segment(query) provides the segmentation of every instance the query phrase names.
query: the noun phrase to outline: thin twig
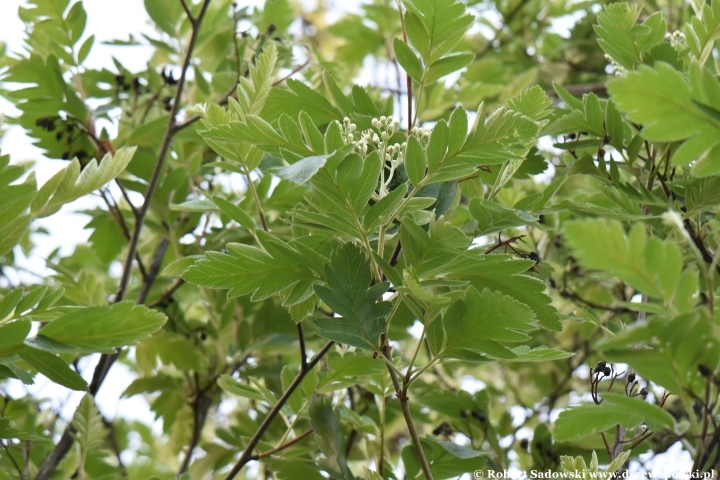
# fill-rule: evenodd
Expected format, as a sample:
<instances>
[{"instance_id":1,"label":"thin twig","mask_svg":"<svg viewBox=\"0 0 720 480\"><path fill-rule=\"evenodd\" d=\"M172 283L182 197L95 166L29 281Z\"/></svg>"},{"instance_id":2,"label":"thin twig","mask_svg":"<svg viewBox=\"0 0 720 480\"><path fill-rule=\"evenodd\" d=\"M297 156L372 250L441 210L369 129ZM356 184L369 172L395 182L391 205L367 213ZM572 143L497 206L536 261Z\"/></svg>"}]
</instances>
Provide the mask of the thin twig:
<instances>
[{"instance_id":1,"label":"thin twig","mask_svg":"<svg viewBox=\"0 0 720 480\"><path fill-rule=\"evenodd\" d=\"M5 443L0 441L1 446L2 445L4 449L7 453L7 455L10 459L20 475L20 478L24 480L26 479L26 477L23 472L23 471L18 464L10 452L6 444Z\"/></svg>"},{"instance_id":2,"label":"thin twig","mask_svg":"<svg viewBox=\"0 0 720 480\"><path fill-rule=\"evenodd\" d=\"M197 396L192 405L194 422L191 440L180 468L178 474L185 473L189 466L195 449L199 443L208 412L213 403L213 395L205 391L200 391Z\"/></svg>"},{"instance_id":3,"label":"thin twig","mask_svg":"<svg viewBox=\"0 0 720 480\"><path fill-rule=\"evenodd\" d=\"M311 428L289 441L279 446L264 452L261 452L256 455L257 460L258 459L267 457L281 451L297 443L315 431Z\"/></svg>"},{"instance_id":4,"label":"thin twig","mask_svg":"<svg viewBox=\"0 0 720 480\"><path fill-rule=\"evenodd\" d=\"M182 277L178 277L172 285L164 292L161 295L157 300L148 305L149 308L154 308L159 306L165 303L185 282Z\"/></svg>"},{"instance_id":5,"label":"thin twig","mask_svg":"<svg viewBox=\"0 0 720 480\"><path fill-rule=\"evenodd\" d=\"M413 421L409 406L407 394L407 385L401 386L396 373L388 364L388 370L399 400L401 407L412 441L416 454L421 465L424 474L427 480L434 480L429 465L424 453L421 443ZM391 348L386 338L383 338L382 354L391 361Z\"/></svg>"},{"instance_id":6,"label":"thin twig","mask_svg":"<svg viewBox=\"0 0 720 480\"><path fill-rule=\"evenodd\" d=\"M274 406L269 412L248 443L242 453L240 457L224 480L232 480L246 464L255 459L252 452L257 444L261 439L271 423L281 410L290 397L301 383L306 374L312 369L331 348L335 343L330 340L307 364L306 368L301 368L293 381Z\"/></svg>"},{"instance_id":7,"label":"thin twig","mask_svg":"<svg viewBox=\"0 0 720 480\"><path fill-rule=\"evenodd\" d=\"M307 368L307 362L306 349L303 329L301 321L297 325L299 343L300 347L301 365L301 369Z\"/></svg>"}]
</instances>

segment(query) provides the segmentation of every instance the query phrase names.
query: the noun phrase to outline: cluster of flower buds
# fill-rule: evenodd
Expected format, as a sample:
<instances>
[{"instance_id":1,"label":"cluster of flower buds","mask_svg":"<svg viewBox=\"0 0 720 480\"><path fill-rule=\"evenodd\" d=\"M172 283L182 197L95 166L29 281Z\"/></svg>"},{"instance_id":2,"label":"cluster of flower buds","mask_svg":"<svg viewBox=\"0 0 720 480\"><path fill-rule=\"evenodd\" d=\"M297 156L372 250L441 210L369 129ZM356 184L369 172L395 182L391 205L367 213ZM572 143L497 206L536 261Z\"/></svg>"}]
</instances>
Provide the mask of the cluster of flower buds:
<instances>
[{"instance_id":1,"label":"cluster of flower buds","mask_svg":"<svg viewBox=\"0 0 720 480\"><path fill-rule=\"evenodd\" d=\"M686 37L684 33L678 30L674 31L675 32L665 34L664 41L670 44L674 49L678 50L682 50L687 48L687 42Z\"/></svg>"},{"instance_id":2,"label":"cluster of flower buds","mask_svg":"<svg viewBox=\"0 0 720 480\"><path fill-rule=\"evenodd\" d=\"M343 140L348 144L354 142L354 133L357 128L355 124L351 122L349 118L345 117L343 120L342 126Z\"/></svg>"},{"instance_id":3,"label":"cluster of flower buds","mask_svg":"<svg viewBox=\"0 0 720 480\"><path fill-rule=\"evenodd\" d=\"M391 116L388 117L382 116L378 119L374 117L371 122L372 126L380 131L380 137L384 140L389 139L395 132L399 125L399 120L395 119Z\"/></svg>"},{"instance_id":4,"label":"cluster of flower buds","mask_svg":"<svg viewBox=\"0 0 720 480\"><path fill-rule=\"evenodd\" d=\"M428 129L421 127L413 127L410 132L410 134L414 136L419 140L425 140L429 139L431 133L431 129L427 128Z\"/></svg>"},{"instance_id":5,"label":"cluster of flower buds","mask_svg":"<svg viewBox=\"0 0 720 480\"><path fill-rule=\"evenodd\" d=\"M610 55L606 54L605 53L605 58L611 65L613 69L615 77L616 76L624 76L627 74L627 70L621 65L614 60Z\"/></svg>"}]
</instances>

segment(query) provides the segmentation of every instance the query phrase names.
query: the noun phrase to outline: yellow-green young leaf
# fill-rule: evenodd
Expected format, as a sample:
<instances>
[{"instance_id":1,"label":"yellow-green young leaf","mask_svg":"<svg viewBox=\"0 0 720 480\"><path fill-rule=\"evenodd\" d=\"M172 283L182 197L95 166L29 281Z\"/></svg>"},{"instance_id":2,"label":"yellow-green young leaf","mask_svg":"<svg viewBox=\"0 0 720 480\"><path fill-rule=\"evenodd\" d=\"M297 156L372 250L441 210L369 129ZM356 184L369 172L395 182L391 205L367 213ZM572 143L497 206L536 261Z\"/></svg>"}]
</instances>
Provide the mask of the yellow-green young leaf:
<instances>
[{"instance_id":1,"label":"yellow-green young leaf","mask_svg":"<svg viewBox=\"0 0 720 480\"><path fill-rule=\"evenodd\" d=\"M565 235L569 244L574 250L574 254L583 267L599 271L605 277L618 277L631 286L649 295L669 300L678 285L681 271L681 256L678 246L671 241L663 242L655 237L647 238L644 224L635 224L631 231L627 237L620 222L595 219L570 222L565 226Z\"/></svg>"},{"instance_id":2,"label":"yellow-green young leaf","mask_svg":"<svg viewBox=\"0 0 720 480\"><path fill-rule=\"evenodd\" d=\"M478 221L476 236L485 235L510 228L514 228L526 225L531 225L538 226L536 218L522 211L517 211L492 201L475 198L470 203L469 208L470 214Z\"/></svg>"},{"instance_id":3,"label":"yellow-green young leaf","mask_svg":"<svg viewBox=\"0 0 720 480\"><path fill-rule=\"evenodd\" d=\"M136 151L136 147L119 148L114 155L106 154L98 166L96 159L91 160L81 171L80 162L76 157L68 166L57 173L41 187L31 206L31 211L34 217L45 217L56 212L65 204L90 193L96 190L115 178L126 169Z\"/></svg>"},{"instance_id":4,"label":"yellow-green young leaf","mask_svg":"<svg viewBox=\"0 0 720 480\"><path fill-rule=\"evenodd\" d=\"M182 257L175 260L169 264L164 268L160 274L160 276L167 277L172 277L180 275L184 272L198 260L202 256L191 256L189 257Z\"/></svg>"},{"instance_id":5,"label":"yellow-green young leaf","mask_svg":"<svg viewBox=\"0 0 720 480\"><path fill-rule=\"evenodd\" d=\"M506 345L526 341L530 338L526 333L534 328L535 316L528 307L505 295L485 289L482 293L471 287L467 292L464 300L456 302L448 308L442 319L446 337L445 345L440 355L454 358L469 359L487 358L498 359L514 359L517 355Z\"/></svg>"},{"instance_id":6,"label":"yellow-green young leaf","mask_svg":"<svg viewBox=\"0 0 720 480\"><path fill-rule=\"evenodd\" d=\"M251 216L239 207L229 201L214 195L213 200L220 210L226 215L237 222L243 227L251 231L255 229L255 223Z\"/></svg>"},{"instance_id":7,"label":"yellow-green young leaf","mask_svg":"<svg viewBox=\"0 0 720 480\"><path fill-rule=\"evenodd\" d=\"M407 192L407 183L401 185L381 199L369 209L364 218L364 224L365 228L368 232L372 232L390 217L400 205L402 203Z\"/></svg>"},{"instance_id":8,"label":"yellow-green young leaf","mask_svg":"<svg viewBox=\"0 0 720 480\"><path fill-rule=\"evenodd\" d=\"M246 115L259 115L263 108L272 88L274 77L273 73L277 59L277 50L274 42L268 42L255 63L250 65L249 70L249 77L240 77L237 89L238 102L229 102L235 112L241 120L245 120Z\"/></svg>"},{"instance_id":9,"label":"yellow-green young leaf","mask_svg":"<svg viewBox=\"0 0 720 480\"><path fill-rule=\"evenodd\" d=\"M218 381L218 385L226 392L242 397L262 401L268 401L268 398L258 389L246 384L242 383L229 375L222 375Z\"/></svg>"},{"instance_id":10,"label":"yellow-green young leaf","mask_svg":"<svg viewBox=\"0 0 720 480\"><path fill-rule=\"evenodd\" d=\"M165 315L159 312L140 305L135 305L130 301L124 301L109 307L89 307L72 311L63 315L50 323L39 332L38 337L48 338L83 351L112 352L114 348L134 344L148 337L160 329L167 319Z\"/></svg>"},{"instance_id":11,"label":"yellow-green young leaf","mask_svg":"<svg viewBox=\"0 0 720 480\"><path fill-rule=\"evenodd\" d=\"M426 457L430 463L430 469L434 479L441 480L459 477L468 472L476 471L485 467L487 460L486 453L463 446L450 441L440 440L428 436L421 439L422 447ZM423 478L421 471L421 466L417 459L417 455L412 445L406 445L401 454L408 478Z\"/></svg>"},{"instance_id":12,"label":"yellow-green young leaf","mask_svg":"<svg viewBox=\"0 0 720 480\"><path fill-rule=\"evenodd\" d=\"M418 82L420 81L423 75L423 68L420 61L412 50L401 40L397 38L394 38L393 43L393 49L398 62L409 76L414 80Z\"/></svg>"},{"instance_id":13,"label":"yellow-green young leaf","mask_svg":"<svg viewBox=\"0 0 720 480\"><path fill-rule=\"evenodd\" d=\"M67 363L57 356L47 352L28 347L21 349L17 352L21 358L29 365L52 381L73 390L83 391L87 390L87 384L81 376L69 367Z\"/></svg>"},{"instance_id":14,"label":"yellow-green young leaf","mask_svg":"<svg viewBox=\"0 0 720 480\"><path fill-rule=\"evenodd\" d=\"M205 287L229 289L228 298L251 294L253 301L259 301L286 290L296 285L303 293L310 289L316 278L309 268L303 265L304 260L303 255L294 248L292 242L286 244L284 249L272 248L274 244L270 235L264 235L261 231L257 233L263 237L263 244L271 253L253 246L232 243L227 245L228 253L207 252L204 259L200 260L183 274L183 278L190 283Z\"/></svg>"},{"instance_id":15,"label":"yellow-green young leaf","mask_svg":"<svg viewBox=\"0 0 720 480\"><path fill-rule=\"evenodd\" d=\"M716 0L712 0L709 4L702 2L702 15L691 16L689 24L684 25L685 29L688 46L701 65L705 64L711 53L715 42L720 36L720 1Z\"/></svg>"},{"instance_id":16,"label":"yellow-green young leaf","mask_svg":"<svg viewBox=\"0 0 720 480\"><path fill-rule=\"evenodd\" d=\"M464 3L460 2L441 0L412 0L403 2L407 9L418 17L429 40L425 42L420 28L413 26L412 42L414 46L419 49L421 55L426 64L431 64L454 49L474 20L473 16L466 13L466 7Z\"/></svg>"},{"instance_id":17,"label":"yellow-green young leaf","mask_svg":"<svg viewBox=\"0 0 720 480\"><path fill-rule=\"evenodd\" d=\"M626 3L616 3L605 6L597 15L598 25L594 27L599 38L598 42L605 52L626 69L631 70L635 64L640 62L642 54L653 46L662 42L667 28L661 14L657 13L648 17L640 29L635 25L641 10L639 6L630 6Z\"/></svg>"},{"instance_id":18,"label":"yellow-green young leaf","mask_svg":"<svg viewBox=\"0 0 720 480\"><path fill-rule=\"evenodd\" d=\"M324 166L327 160L330 155L320 155L307 157L292 164L278 169L275 173L280 177L298 184L303 184L312 178L312 176L316 174L318 170Z\"/></svg>"},{"instance_id":19,"label":"yellow-green young leaf","mask_svg":"<svg viewBox=\"0 0 720 480\"><path fill-rule=\"evenodd\" d=\"M694 104L690 85L685 77L668 64L660 62L653 67L640 66L638 70L613 80L607 85L612 99L620 111L624 112L630 120L643 125L642 136L648 140L665 142L682 140L697 135L715 138L720 134L720 124L702 112L700 108Z\"/></svg>"},{"instance_id":20,"label":"yellow-green young leaf","mask_svg":"<svg viewBox=\"0 0 720 480\"><path fill-rule=\"evenodd\" d=\"M590 434L603 432L619 424L627 428L634 428L644 422L653 431L659 431L673 428L674 420L672 416L657 405L651 404L637 397L628 397L618 394L605 394L603 403L599 405L593 404L585 404L569 408L561 412L555 423L553 435L557 442L567 442Z\"/></svg>"},{"instance_id":21,"label":"yellow-green young leaf","mask_svg":"<svg viewBox=\"0 0 720 480\"><path fill-rule=\"evenodd\" d=\"M24 341L31 329L31 322L28 320L17 320L4 324L0 325L0 357L10 356L13 355L15 351L21 349Z\"/></svg>"},{"instance_id":22,"label":"yellow-green young leaf","mask_svg":"<svg viewBox=\"0 0 720 480\"><path fill-rule=\"evenodd\" d=\"M73 419L73 425L77 431L73 436L83 450L87 452L97 448L102 445L107 434L101 417L94 403L93 397L88 393L82 399Z\"/></svg>"},{"instance_id":23,"label":"yellow-green young leaf","mask_svg":"<svg viewBox=\"0 0 720 480\"><path fill-rule=\"evenodd\" d=\"M410 180L415 186L424 178L427 167L427 161L425 157L425 152L420 143L415 136L409 136L407 143L407 148L405 160L405 169Z\"/></svg>"},{"instance_id":24,"label":"yellow-green young leaf","mask_svg":"<svg viewBox=\"0 0 720 480\"><path fill-rule=\"evenodd\" d=\"M429 85L437 81L441 78L447 75L466 67L475 59L475 55L471 53L460 53L443 57L431 64L425 77L425 84Z\"/></svg>"},{"instance_id":25,"label":"yellow-green young leaf","mask_svg":"<svg viewBox=\"0 0 720 480\"><path fill-rule=\"evenodd\" d=\"M0 321L4 320L12 314L17 306L21 300L24 292L24 288L20 287L12 290L4 296L0 302Z\"/></svg>"}]
</instances>

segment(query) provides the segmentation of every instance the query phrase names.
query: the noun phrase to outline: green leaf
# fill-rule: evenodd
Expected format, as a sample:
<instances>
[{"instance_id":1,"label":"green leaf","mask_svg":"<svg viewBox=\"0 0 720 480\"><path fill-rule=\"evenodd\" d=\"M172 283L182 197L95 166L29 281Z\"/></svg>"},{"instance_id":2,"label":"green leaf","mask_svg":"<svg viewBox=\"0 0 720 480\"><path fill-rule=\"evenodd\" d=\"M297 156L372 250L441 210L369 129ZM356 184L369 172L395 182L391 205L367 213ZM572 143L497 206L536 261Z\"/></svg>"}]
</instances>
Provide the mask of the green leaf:
<instances>
[{"instance_id":1,"label":"green leaf","mask_svg":"<svg viewBox=\"0 0 720 480\"><path fill-rule=\"evenodd\" d=\"M458 54L448 55L432 63L428 69L425 79L425 84L429 85L437 81L443 77L466 67L475 59L475 55L471 53L460 53Z\"/></svg>"},{"instance_id":2,"label":"green leaf","mask_svg":"<svg viewBox=\"0 0 720 480\"><path fill-rule=\"evenodd\" d=\"M152 20L161 30L173 37L176 35L176 26L183 12L180 3L172 0L144 0L145 9Z\"/></svg>"},{"instance_id":3,"label":"green leaf","mask_svg":"<svg viewBox=\"0 0 720 480\"><path fill-rule=\"evenodd\" d=\"M473 16L466 13L465 4L459 2L440 0L413 0L405 2L405 6L418 17L423 26L428 38L427 48L423 50L421 45L416 45L426 65L431 64L453 50L473 22ZM413 28L413 36L419 44L424 43L418 39L422 36L419 28Z\"/></svg>"},{"instance_id":4,"label":"green leaf","mask_svg":"<svg viewBox=\"0 0 720 480\"><path fill-rule=\"evenodd\" d=\"M182 257L175 260L169 264L164 268L160 274L160 276L165 277L171 277L178 276L185 272L190 266L194 265L195 261L202 257L196 256L189 257Z\"/></svg>"},{"instance_id":5,"label":"green leaf","mask_svg":"<svg viewBox=\"0 0 720 480\"><path fill-rule=\"evenodd\" d=\"M692 101L691 88L686 78L669 65L659 62L652 68L642 65L638 70L609 82L608 89L617 107L627 115L630 120L643 125L642 136L650 141L679 141L695 135L717 137L720 130L720 125L704 114Z\"/></svg>"},{"instance_id":6,"label":"green leaf","mask_svg":"<svg viewBox=\"0 0 720 480\"><path fill-rule=\"evenodd\" d=\"M601 397L605 399L600 405L588 404L572 407L561 412L555 423L553 435L556 441L561 442L571 441L590 434L603 432L620 424L627 428L634 428L644 422L652 431L659 431L665 429L672 429L674 422L672 415L653 404L648 403L640 398L608 393Z\"/></svg>"},{"instance_id":7,"label":"green leaf","mask_svg":"<svg viewBox=\"0 0 720 480\"><path fill-rule=\"evenodd\" d=\"M84 379L68 366L68 364L60 358L53 354L32 348L27 347L17 351L20 357L33 368L54 382L73 390L83 391L87 390L88 386Z\"/></svg>"},{"instance_id":8,"label":"green leaf","mask_svg":"<svg viewBox=\"0 0 720 480\"><path fill-rule=\"evenodd\" d=\"M466 293L464 301L457 302L449 307L442 320L446 338L446 342L439 355L456 358L470 358L467 352L497 359L513 359L517 355L504 344L526 341L530 338L526 333L534 328L535 315L528 307L498 292L492 292L486 289L481 293L471 287Z\"/></svg>"},{"instance_id":9,"label":"green leaf","mask_svg":"<svg viewBox=\"0 0 720 480\"><path fill-rule=\"evenodd\" d=\"M23 296L24 290L23 288L16 288L7 293L0 302L0 321L5 319L9 317L14 311L21 300Z\"/></svg>"},{"instance_id":10,"label":"green leaf","mask_svg":"<svg viewBox=\"0 0 720 480\"><path fill-rule=\"evenodd\" d=\"M276 250L271 254L257 247L241 244L231 243L226 246L229 253L207 252L204 259L200 260L183 274L183 278L190 283L205 287L229 289L228 298L252 294L252 301L259 301L297 285L308 290L315 278L311 271L300 261L302 254L296 250L292 242L287 244L287 250ZM271 246L273 241L269 234L259 231L258 234L264 237L263 245Z\"/></svg>"},{"instance_id":11,"label":"green leaf","mask_svg":"<svg viewBox=\"0 0 720 480\"><path fill-rule=\"evenodd\" d=\"M427 161L425 156L425 152L416 136L409 136L407 143L407 149L405 161L405 167L408 177L413 184L416 185L424 178L427 167Z\"/></svg>"},{"instance_id":12,"label":"green leaf","mask_svg":"<svg viewBox=\"0 0 720 480\"><path fill-rule=\"evenodd\" d=\"M18 320L0 325L0 357L11 355L17 350L21 349L24 341L31 329L31 322L28 320Z\"/></svg>"},{"instance_id":13,"label":"green leaf","mask_svg":"<svg viewBox=\"0 0 720 480\"><path fill-rule=\"evenodd\" d=\"M139 305L135 305L130 301L124 301L109 307L89 307L73 311L62 316L50 323L39 332L38 337L45 337L77 348L82 351L113 352L114 348L134 344L148 337L160 329L167 319L164 314L158 312Z\"/></svg>"},{"instance_id":14,"label":"green leaf","mask_svg":"<svg viewBox=\"0 0 720 480\"><path fill-rule=\"evenodd\" d=\"M568 222L565 227L565 235L569 244L574 250L574 255L584 267L597 270L605 277L619 277L629 285L652 296L670 299L678 284L681 272L681 254L676 244L672 242L663 242L653 237L647 240L644 224L635 224L631 230L630 235L626 237L621 222L598 219Z\"/></svg>"},{"instance_id":15,"label":"green leaf","mask_svg":"<svg viewBox=\"0 0 720 480\"><path fill-rule=\"evenodd\" d=\"M47 442L51 440L49 438L34 434L35 433L21 431L14 427L14 423L8 418L0 418L0 439L13 439L34 441Z\"/></svg>"},{"instance_id":16,"label":"green leaf","mask_svg":"<svg viewBox=\"0 0 720 480\"><path fill-rule=\"evenodd\" d=\"M91 160L81 171L80 163L76 158L65 168L61 170L56 174L41 187L32 203L31 211L35 217L46 217L56 212L65 204L84 196L96 190L115 178L127 168L136 150L136 147L124 148L118 149L115 155L108 154L104 156L99 165L95 159Z\"/></svg>"},{"instance_id":17,"label":"green leaf","mask_svg":"<svg viewBox=\"0 0 720 480\"><path fill-rule=\"evenodd\" d=\"M420 61L412 50L399 38L393 38L393 49L398 62L409 76L414 80L418 82L420 81L423 75L423 68Z\"/></svg>"},{"instance_id":18,"label":"green leaf","mask_svg":"<svg viewBox=\"0 0 720 480\"><path fill-rule=\"evenodd\" d=\"M73 437L84 453L83 457L85 457L89 451L96 449L102 445L107 435L102 419L95 405L93 396L88 393L84 396L75 412L73 420L73 425L76 430ZM83 464L80 468L84 468Z\"/></svg>"},{"instance_id":19,"label":"green leaf","mask_svg":"<svg viewBox=\"0 0 720 480\"><path fill-rule=\"evenodd\" d=\"M690 16L689 23L685 25L685 29L688 46L701 65L705 64L711 53L715 42L720 36L720 1L716 0L712 0L709 5L703 1L702 15Z\"/></svg>"},{"instance_id":20,"label":"green leaf","mask_svg":"<svg viewBox=\"0 0 720 480\"><path fill-rule=\"evenodd\" d=\"M218 380L218 385L226 392L242 397L262 401L268 401L265 395L259 390L249 385L242 383L236 379L229 375L222 375Z\"/></svg>"},{"instance_id":21,"label":"green leaf","mask_svg":"<svg viewBox=\"0 0 720 480\"><path fill-rule=\"evenodd\" d=\"M240 224L243 227L251 231L255 230L255 221L243 210L238 206L218 196L214 196L213 201L223 213Z\"/></svg>"},{"instance_id":22,"label":"green leaf","mask_svg":"<svg viewBox=\"0 0 720 480\"><path fill-rule=\"evenodd\" d=\"M599 38L598 42L605 52L626 69L631 70L635 64L641 62L641 54L652 47L662 42L667 28L664 20L659 12L648 17L640 27L635 25L641 10L639 6L630 6L626 3L616 3L605 6L597 15L598 25L594 27Z\"/></svg>"},{"instance_id":23,"label":"green leaf","mask_svg":"<svg viewBox=\"0 0 720 480\"><path fill-rule=\"evenodd\" d=\"M403 201L407 192L407 184L403 184L389 193L370 208L364 218L364 225L367 232L372 232L389 218L397 209Z\"/></svg>"},{"instance_id":24,"label":"green leaf","mask_svg":"<svg viewBox=\"0 0 720 480\"><path fill-rule=\"evenodd\" d=\"M326 286L315 285L315 293L340 317L316 319L314 323L319 330L318 335L342 343L364 349L377 350L380 335L385 331L384 317L390 312L390 303L378 299L389 289L389 283L381 282L371 287L371 267L362 250L352 243L346 243L333 253L330 264L325 267Z\"/></svg>"},{"instance_id":25,"label":"green leaf","mask_svg":"<svg viewBox=\"0 0 720 480\"><path fill-rule=\"evenodd\" d=\"M435 439L431 437L421 438L421 444L434 479L441 480L459 477L466 473L482 469L487 463L486 453L459 445L453 442ZM421 478L421 466L417 458L413 445L407 445L403 450L401 455L406 469L408 478Z\"/></svg>"},{"instance_id":26,"label":"green leaf","mask_svg":"<svg viewBox=\"0 0 720 480\"><path fill-rule=\"evenodd\" d=\"M315 394L310 398L309 410L310 422L315 434L315 438L320 449L327 459L326 465L323 465L334 478L341 478L345 480L354 480L354 477L348 467L345 455L344 437L341 430L338 416L334 411L329 401L320 395Z\"/></svg>"},{"instance_id":27,"label":"green leaf","mask_svg":"<svg viewBox=\"0 0 720 480\"><path fill-rule=\"evenodd\" d=\"M309 180L312 176L316 174L318 170L324 166L327 160L330 155L320 155L307 157L292 164L278 169L275 173L280 177L298 184L303 184Z\"/></svg>"},{"instance_id":28,"label":"green leaf","mask_svg":"<svg viewBox=\"0 0 720 480\"><path fill-rule=\"evenodd\" d=\"M492 201L475 198L470 203L469 208L471 215L478 221L477 230L474 235L485 235L510 228L514 228L526 225L533 225L537 226L537 218L534 217L522 211L518 211L514 210Z\"/></svg>"}]
</instances>

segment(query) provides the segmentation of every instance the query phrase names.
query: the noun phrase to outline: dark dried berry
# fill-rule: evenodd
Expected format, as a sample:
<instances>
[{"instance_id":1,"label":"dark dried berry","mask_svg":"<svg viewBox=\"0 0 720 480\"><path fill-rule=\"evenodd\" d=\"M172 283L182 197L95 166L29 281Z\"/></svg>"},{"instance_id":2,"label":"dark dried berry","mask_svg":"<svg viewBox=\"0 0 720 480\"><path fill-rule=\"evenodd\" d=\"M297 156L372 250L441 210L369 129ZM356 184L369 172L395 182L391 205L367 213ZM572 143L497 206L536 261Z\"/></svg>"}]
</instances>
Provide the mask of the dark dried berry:
<instances>
[{"instance_id":1,"label":"dark dried berry","mask_svg":"<svg viewBox=\"0 0 720 480\"><path fill-rule=\"evenodd\" d=\"M643 397L644 398L648 395L648 391L647 388L643 387L639 392L639 395Z\"/></svg>"},{"instance_id":2,"label":"dark dried berry","mask_svg":"<svg viewBox=\"0 0 720 480\"><path fill-rule=\"evenodd\" d=\"M712 372L707 366L703 364L699 364L698 366L698 370L700 374L704 377L710 377L712 376Z\"/></svg>"},{"instance_id":3,"label":"dark dried berry","mask_svg":"<svg viewBox=\"0 0 720 480\"><path fill-rule=\"evenodd\" d=\"M483 423L487 420L486 419L485 415L477 410L472 410L471 412L472 416L482 423Z\"/></svg>"},{"instance_id":4,"label":"dark dried berry","mask_svg":"<svg viewBox=\"0 0 720 480\"><path fill-rule=\"evenodd\" d=\"M445 436L451 435L454 433L452 429L448 423L443 421L440 425L433 430L433 434L437 436L438 435L447 435Z\"/></svg>"},{"instance_id":5,"label":"dark dried berry","mask_svg":"<svg viewBox=\"0 0 720 480\"><path fill-rule=\"evenodd\" d=\"M522 439L520 442L520 447L525 450L527 450L529 443L528 439Z\"/></svg>"},{"instance_id":6,"label":"dark dried berry","mask_svg":"<svg viewBox=\"0 0 720 480\"><path fill-rule=\"evenodd\" d=\"M63 152L61 158L64 160L68 160L70 155L70 152Z\"/></svg>"},{"instance_id":7,"label":"dark dried berry","mask_svg":"<svg viewBox=\"0 0 720 480\"><path fill-rule=\"evenodd\" d=\"M600 149L598 152L598 157L604 157L606 152L605 151L604 149Z\"/></svg>"},{"instance_id":8,"label":"dark dried berry","mask_svg":"<svg viewBox=\"0 0 720 480\"><path fill-rule=\"evenodd\" d=\"M567 138L570 140L574 140L576 138L576 134L575 133L571 133L567 135Z\"/></svg>"},{"instance_id":9,"label":"dark dried berry","mask_svg":"<svg viewBox=\"0 0 720 480\"><path fill-rule=\"evenodd\" d=\"M58 141L62 139L64 135L64 132L60 131L56 134L56 140L58 140Z\"/></svg>"},{"instance_id":10,"label":"dark dried berry","mask_svg":"<svg viewBox=\"0 0 720 480\"><path fill-rule=\"evenodd\" d=\"M607 365L605 361L599 361L595 369L597 371L603 371Z\"/></svg>"},{"instance_id":11,"label":"dark dried berry","mask_svg":"<svg viewBox=\"0 0 720 480\"><path fill-rule=\"evenodd\" d=\"M609 135L605 135L603 139L604 144L609 144L611 140L611 137Z\"/></svg>"},{"instance_id":12,"label":"dark dried berry","mask_svg":"<svg viewBox=\"0 0 720 480\"><path fill-rule=\"evenodd\" d=\"M203 341L207 339L207 334L204 332L203 331L200 335L200 339Z\"/></svg>"},{"instance_id":13,"label":"dark dried berry","mask_svg":"<svg viewBox=\"0 0 720 480\"><path fill-rule=\"evenodd\" d=\"M125 85L125 76L121 74L117 75L116 75L115 79L118 86L122 86Z\"/></svg>"},{"instance_id":14,"label":"dark dried berry","mask_svg":"<svg viewBox=\"0 0 720 480\"><path fill-rule=\"evenodd\" d=\"M540 259L538 254L537 253L533 251L528 254L528 258L536 262L536 263L540 263Z\"/></svg>"},{"instance_id":15,"label":"dark dried berry","mask_svg":"<svg viewBox=\"0 0 720 480\"><path fill-rule=\"evenodd\" d=\"M276 25L272 24L270 24L267 29L268 34L271 34L275 32L277 28Z\"/></svg>"},{"instance_id":16,"label":"dark dried berry","mask_svg":"<svg viewBox=\"0 0 720 480\"><path fill-rule=\"evenodd\" d=\"M603 369L603 374L606 376L610 376L612 372L612 369L608 366L609 367L605 367L604 371Z\"/></svg>"},{"instance_id":17,"label":"dark dried berry","mask_svg":"<svg viewBox=\"0 0 720 480\"><path fill-rule=\"evenodd\" d=\"M634 373L630 373L627 378L627 383L633 383L635 381L636 375Z\"/></svg>"},{"instance_id":18,"label":"dark dried berry","mask_svg":"<svg viewBox=\"0 0 720 480\"><path fill-rule=\"evenodd\" d=\"M80 160L82 160L89 157L88 153L83 150L79 150L81 151L76 152L75 156Z\"/></svg>"}]
</instances>

